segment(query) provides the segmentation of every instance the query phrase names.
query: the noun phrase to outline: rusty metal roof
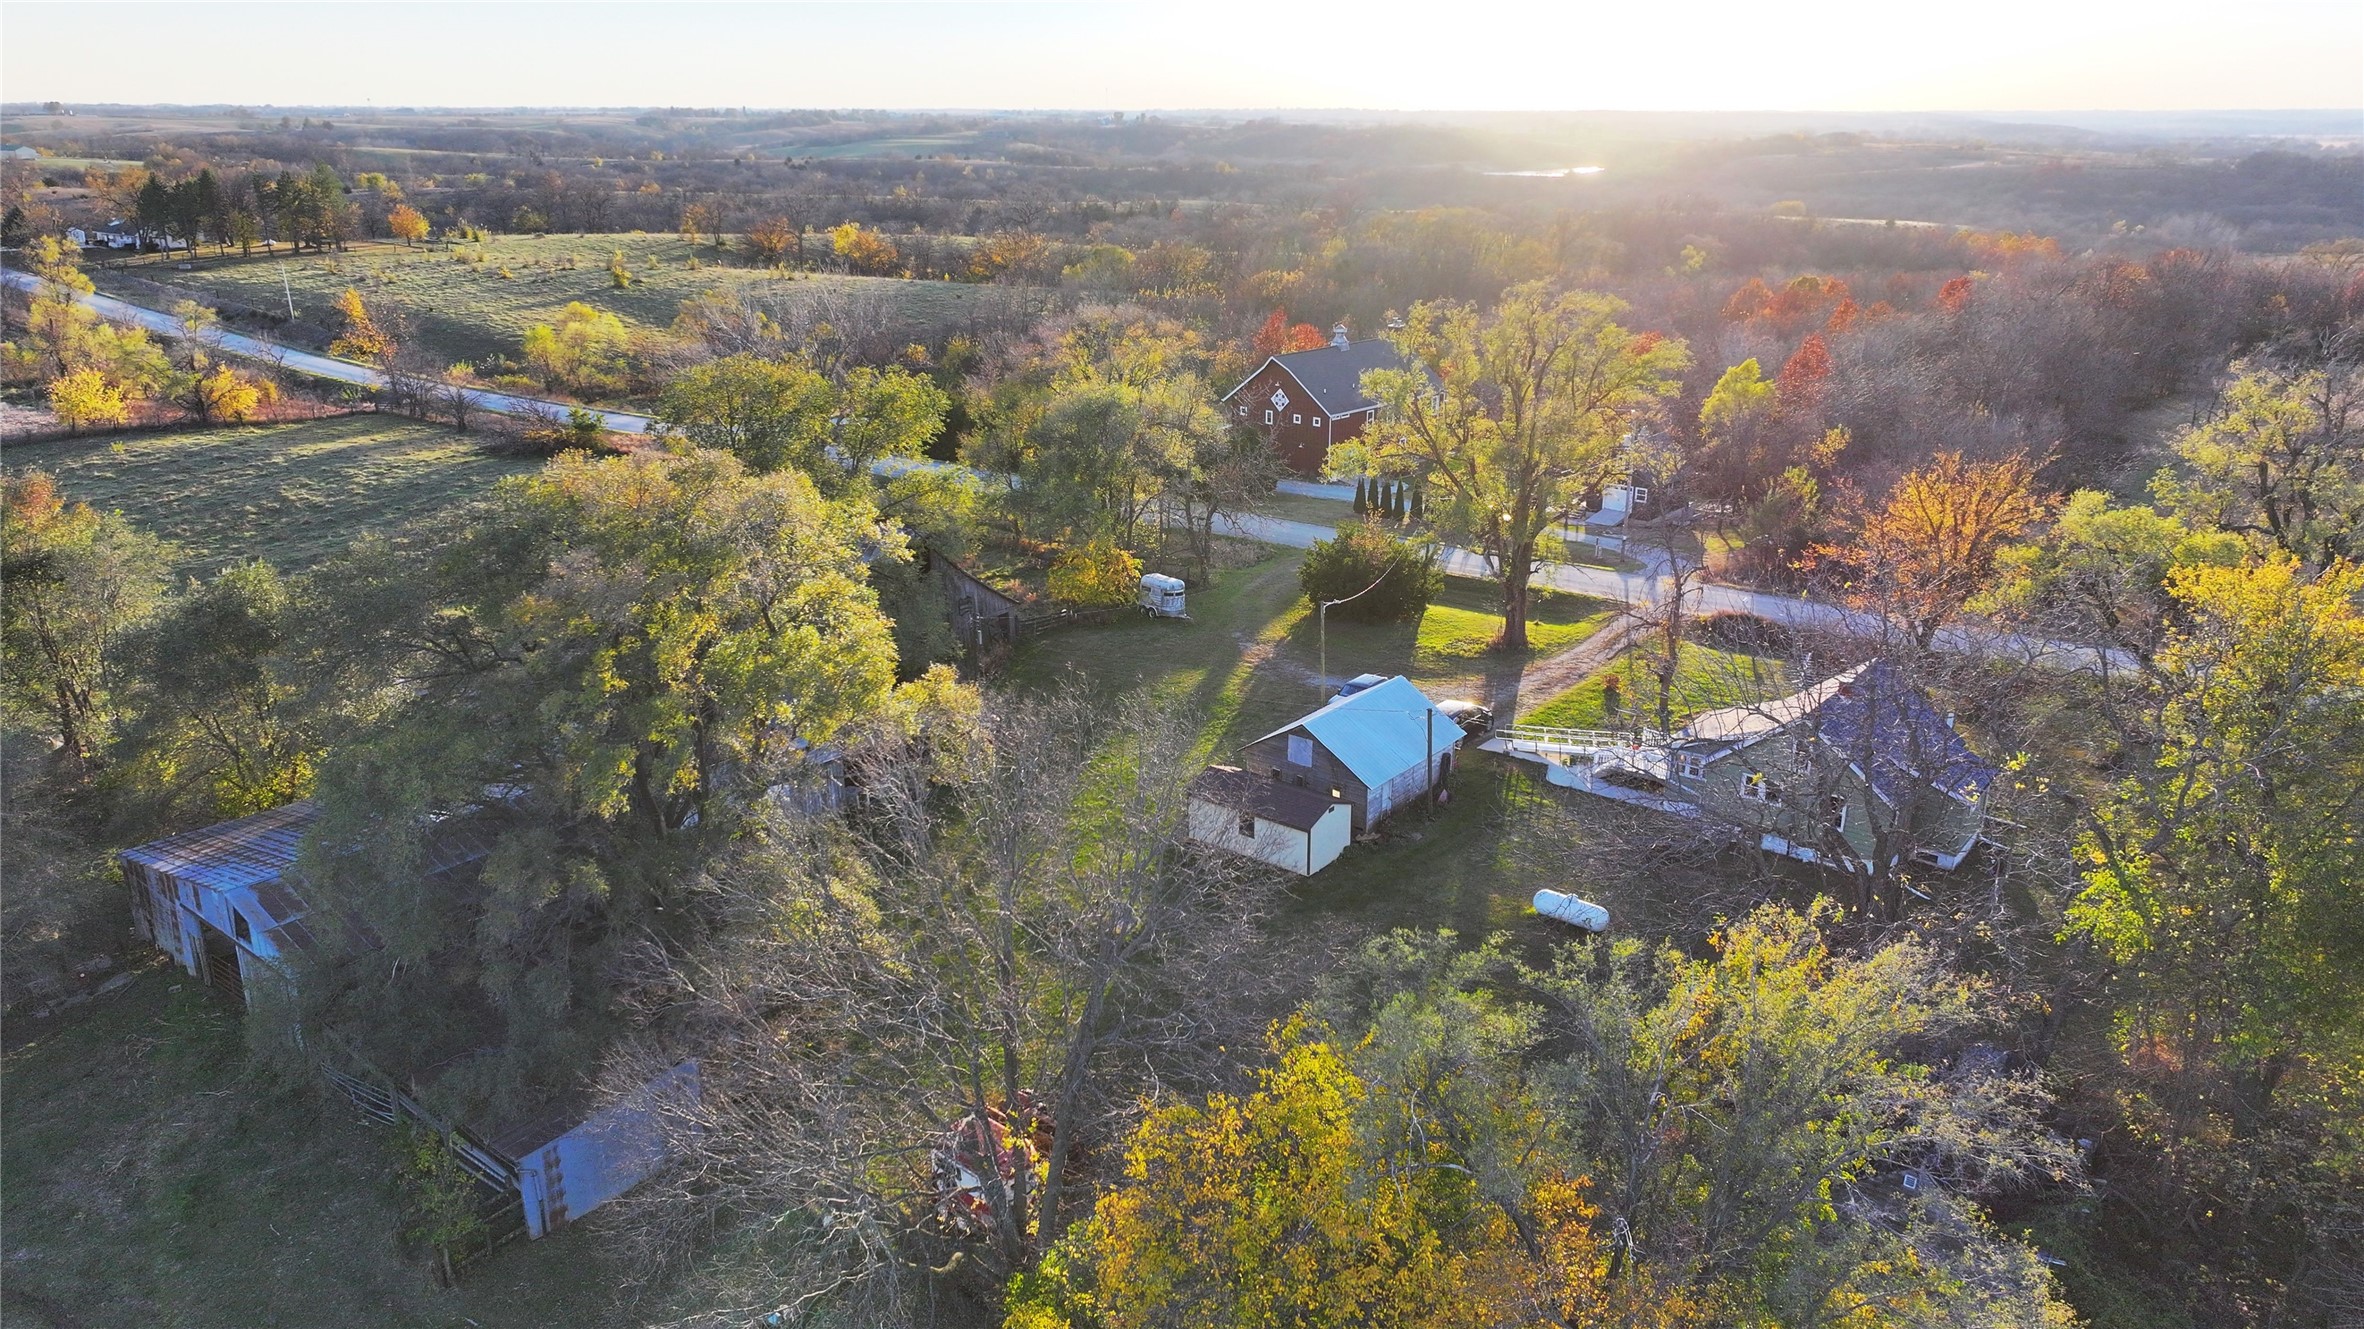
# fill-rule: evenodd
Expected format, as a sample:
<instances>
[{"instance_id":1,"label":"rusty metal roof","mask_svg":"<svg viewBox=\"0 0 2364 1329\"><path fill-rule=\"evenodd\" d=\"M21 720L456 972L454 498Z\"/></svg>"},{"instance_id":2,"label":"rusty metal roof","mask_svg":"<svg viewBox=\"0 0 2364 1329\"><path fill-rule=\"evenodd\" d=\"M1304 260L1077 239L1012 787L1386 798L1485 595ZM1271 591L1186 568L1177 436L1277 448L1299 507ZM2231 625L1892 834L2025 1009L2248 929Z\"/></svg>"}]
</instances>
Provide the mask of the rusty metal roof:
<instances>
[{"instance_id":1,"label":"rusty metal roof","mask_svg":"<svg viewBox=\"0 0 2364 1329\"><path fill-rule=\"evenodd\" d=\"M302 838L319 817L318 804L305 800L215 825L157 840L122 852L121 858L178 880L218 890L232 890L276 881L297 859Z\"/></svg>"}]
</instances>

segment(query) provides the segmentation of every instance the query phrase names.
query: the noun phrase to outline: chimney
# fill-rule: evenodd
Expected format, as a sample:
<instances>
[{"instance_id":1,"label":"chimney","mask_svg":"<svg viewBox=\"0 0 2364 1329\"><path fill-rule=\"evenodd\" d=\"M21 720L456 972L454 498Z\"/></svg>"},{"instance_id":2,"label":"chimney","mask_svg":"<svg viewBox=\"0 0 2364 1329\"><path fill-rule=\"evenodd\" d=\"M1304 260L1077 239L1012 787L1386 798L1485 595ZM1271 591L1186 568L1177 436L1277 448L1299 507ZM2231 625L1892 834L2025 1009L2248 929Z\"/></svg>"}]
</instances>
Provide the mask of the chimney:
<instances>
[{"instance_id":1,"label":"chimney","mask_svg":"<svg viewBox=\"0 0 2364 1329\"><path fill-rule=\"evenodd\" d=\"M1329 346L1341 349L1348 347L1350 340L1348 326L1343 320L1333 325Z\"/></svg>"}]
</instances>

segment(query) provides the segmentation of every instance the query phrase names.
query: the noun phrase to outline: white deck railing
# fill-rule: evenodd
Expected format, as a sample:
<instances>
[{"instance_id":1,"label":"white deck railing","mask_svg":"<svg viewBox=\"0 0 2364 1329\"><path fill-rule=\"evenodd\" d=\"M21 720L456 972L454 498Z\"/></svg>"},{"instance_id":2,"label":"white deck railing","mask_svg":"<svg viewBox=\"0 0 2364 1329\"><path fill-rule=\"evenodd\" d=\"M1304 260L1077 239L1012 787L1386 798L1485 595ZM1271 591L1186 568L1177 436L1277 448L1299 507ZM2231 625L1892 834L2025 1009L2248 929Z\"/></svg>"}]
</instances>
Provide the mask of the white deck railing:
<instances>
[{"instance_id":1,"label":"white deck railing","mask_svg":"<svg viewBox=\"0 0 2364 1329\"><path fill-rule=\"evenodd\" d=\"M1664 748L1670 745L1667 736L1650 730L1614 730L1565 728L1529 725L1512 725L1496 729L1493 734L1504 739L1506 746L1515 746L1543 753L1582 755L1605 750L1631 750L1639 748Z\"/></svg>"}]
</instances>

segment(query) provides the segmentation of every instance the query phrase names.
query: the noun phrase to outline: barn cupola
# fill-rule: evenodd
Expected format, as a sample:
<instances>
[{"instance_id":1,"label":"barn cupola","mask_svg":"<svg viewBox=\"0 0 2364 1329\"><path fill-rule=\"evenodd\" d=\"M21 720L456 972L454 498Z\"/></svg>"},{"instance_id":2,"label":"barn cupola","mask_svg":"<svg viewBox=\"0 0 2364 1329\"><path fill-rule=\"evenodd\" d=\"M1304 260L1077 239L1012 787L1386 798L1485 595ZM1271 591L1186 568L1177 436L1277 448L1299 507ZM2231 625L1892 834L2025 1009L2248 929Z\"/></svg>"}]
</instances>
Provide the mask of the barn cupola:
<instances>
[{"instance_id":1,"label":"barn cupola","mask_svg":"<svg viewBox=\"0 0 2364 1329\"><path fill-rule=\"evenodd\" d=\"M1344 349L1350 345L1350 339L1348 325L1343 320L1333 325L1329 345L1335 348Z\"/></svg>"}]
</instances>

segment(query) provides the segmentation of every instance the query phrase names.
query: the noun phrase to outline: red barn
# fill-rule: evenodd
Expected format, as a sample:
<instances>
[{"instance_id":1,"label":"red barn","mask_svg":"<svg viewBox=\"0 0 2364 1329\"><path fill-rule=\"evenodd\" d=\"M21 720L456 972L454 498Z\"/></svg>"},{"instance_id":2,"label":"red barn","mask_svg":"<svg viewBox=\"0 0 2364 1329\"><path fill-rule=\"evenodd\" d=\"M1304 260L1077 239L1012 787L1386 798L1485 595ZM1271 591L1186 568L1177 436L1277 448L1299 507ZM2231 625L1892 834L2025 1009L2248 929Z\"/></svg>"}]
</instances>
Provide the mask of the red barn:
<instances>
[{"instance_id":1,"label":"red barn","mask_svg":"<svg viewBox=\"0 0 2364 1329\"><path fill-rule=\"evenodd\" d=\"M1402 368L1403 362L1392 343L1382 339L1350 340L1344 324L1335 326L1330 344L1316 349L1268 357L1263 365L1221 399L1230 420L1263 430L1286 465L1297 474L1318 477L1323 473L1328 449L1334 443L1361 435L1378 405L1362 393L1359 380L1369 370Z\"/></svg>"}]
</instances>

